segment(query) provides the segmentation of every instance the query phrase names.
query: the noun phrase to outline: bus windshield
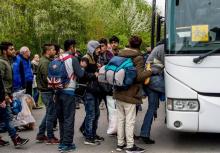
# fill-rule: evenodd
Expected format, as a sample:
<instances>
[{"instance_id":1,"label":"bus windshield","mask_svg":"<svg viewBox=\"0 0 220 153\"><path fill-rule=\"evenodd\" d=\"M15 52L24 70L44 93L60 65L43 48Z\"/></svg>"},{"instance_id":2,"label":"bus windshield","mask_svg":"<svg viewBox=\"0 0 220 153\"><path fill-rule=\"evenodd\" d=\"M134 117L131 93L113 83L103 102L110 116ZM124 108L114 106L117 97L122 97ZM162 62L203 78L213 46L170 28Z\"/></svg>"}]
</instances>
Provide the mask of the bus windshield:
<instances>
[{"instance_id":1,"label":"bus windshield","mask_svg":"<svg viewBox=\"0 0 220 153\"><path fill-rule=\"evenodd\" d=\"M167 33L168 31L167 37L168 41L167 48L168 54L198 54L205 53L209 51L220 47L220 0L168 0L167 9ZM220 53L219 51L215 53Z\"/></svg>"}]
</instances>

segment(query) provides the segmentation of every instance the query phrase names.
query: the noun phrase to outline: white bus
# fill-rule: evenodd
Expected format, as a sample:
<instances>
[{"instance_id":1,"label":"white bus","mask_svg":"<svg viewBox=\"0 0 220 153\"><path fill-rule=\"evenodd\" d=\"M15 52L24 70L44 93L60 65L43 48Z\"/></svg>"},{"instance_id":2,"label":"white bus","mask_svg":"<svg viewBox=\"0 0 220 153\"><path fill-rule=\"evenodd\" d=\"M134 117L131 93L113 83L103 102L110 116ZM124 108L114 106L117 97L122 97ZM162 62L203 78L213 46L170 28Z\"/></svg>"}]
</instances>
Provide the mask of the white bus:
<instances>
[{"instance_id":1,"label":"white bus","mask_svg":"<svg viewBox=\"0 0 220 153\"><path fill-rule=\"evenodd\" d=\"M207 132L220 133L220 0L166 0L166 40L165 72L166 100L166 121L168 129L187 132Z\"/></svg>"}]
</instances>

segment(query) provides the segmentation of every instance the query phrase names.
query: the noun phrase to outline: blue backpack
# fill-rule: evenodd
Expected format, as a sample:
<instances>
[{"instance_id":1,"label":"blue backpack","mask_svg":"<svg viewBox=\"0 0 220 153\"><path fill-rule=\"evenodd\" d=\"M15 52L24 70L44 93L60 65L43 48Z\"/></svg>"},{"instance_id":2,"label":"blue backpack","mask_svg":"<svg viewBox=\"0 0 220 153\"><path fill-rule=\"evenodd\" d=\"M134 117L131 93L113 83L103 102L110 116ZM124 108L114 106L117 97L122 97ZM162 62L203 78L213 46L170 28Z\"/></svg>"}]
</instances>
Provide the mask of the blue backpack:
<instances>
[{"instance_id":1,"label":"blue backpack","mask_svg":"<svg viewBox=\"0 0 220 153\"><path fill-rule=\"evenodd\" d=\"M118 56L114 56L105 67L106 73L109 69L110 70L114 71L114 73L118 72L119 70L124 69L125 71L125 76L123 81L123 85L121 87L117 87L117 89L126 89L131 85L134 83L135 79L137 76L137 72L135 67L131 58L122 57ZM115 80L115 76L116 77L114 74L113 78L114 76L113 80Z\"/></svg>"},{"instance_id":2,"label":"blue backpack","mask_svg":"<svg viewBox=\"0 0 220 153\"><path fill-rule=\"evenodd\" d=\"M53 89L56 90L65 88L69 83L71 79L69 76L65 66L65 60L70 59L68 58L72 58L75 56L71 55L67 55L67 56L61 59L62 58L58 58L50 62L48 69L48 87Z\"/></svg>"}]
</instances>

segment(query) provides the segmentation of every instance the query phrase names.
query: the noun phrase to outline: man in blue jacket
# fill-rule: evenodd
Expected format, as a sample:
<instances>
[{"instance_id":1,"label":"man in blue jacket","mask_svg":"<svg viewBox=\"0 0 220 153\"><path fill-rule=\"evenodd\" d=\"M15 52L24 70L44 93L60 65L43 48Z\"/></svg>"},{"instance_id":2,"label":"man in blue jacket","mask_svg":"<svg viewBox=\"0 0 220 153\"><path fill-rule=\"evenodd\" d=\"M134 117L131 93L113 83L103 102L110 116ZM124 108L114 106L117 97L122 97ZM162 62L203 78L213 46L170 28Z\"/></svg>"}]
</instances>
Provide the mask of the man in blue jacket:
<instances>
[{"instance_id":1,"label":"man in blue jacket","mask_svg":"<svg viewBox=\"0 0 220 153\"><path fill-rule=\"evenodd\" d=\"M16 91L24 89L26 89L26 93L30 95L32 95L32 88L33 78L33 74L31 66L30 55L31 52L30 52L29 48L24 46L20 50L20 54L18 55L14 58L13 67L13 90Z\"/></svg>"}]
</instances>

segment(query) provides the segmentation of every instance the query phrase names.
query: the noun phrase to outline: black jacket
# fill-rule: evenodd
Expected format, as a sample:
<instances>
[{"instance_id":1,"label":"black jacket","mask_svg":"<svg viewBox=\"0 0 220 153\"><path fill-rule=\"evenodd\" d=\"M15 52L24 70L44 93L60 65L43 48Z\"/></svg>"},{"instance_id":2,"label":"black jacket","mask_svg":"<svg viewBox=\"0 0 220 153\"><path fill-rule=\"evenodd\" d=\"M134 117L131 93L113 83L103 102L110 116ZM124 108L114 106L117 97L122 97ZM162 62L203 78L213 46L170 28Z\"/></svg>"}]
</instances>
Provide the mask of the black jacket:
<instances>
[{"instance_id":1,"label":"black jacket","mask_svg":"<svg viewBox=\"0 0 220 153\"><path fill-rule=\"evenodd\" d=\"M88 73L93 73L98 72L98 68L97 63L98 58L95 56L88 53L84 56L84 57L88 58L89 62L88 67L84 70ZM101 90L100 89L99 82L98 84L98 79L96 78L94 79L92 79L88 80L87 87L87 92L91 93L95 95L100 95Z\"/></svg>"}]
</instances>

